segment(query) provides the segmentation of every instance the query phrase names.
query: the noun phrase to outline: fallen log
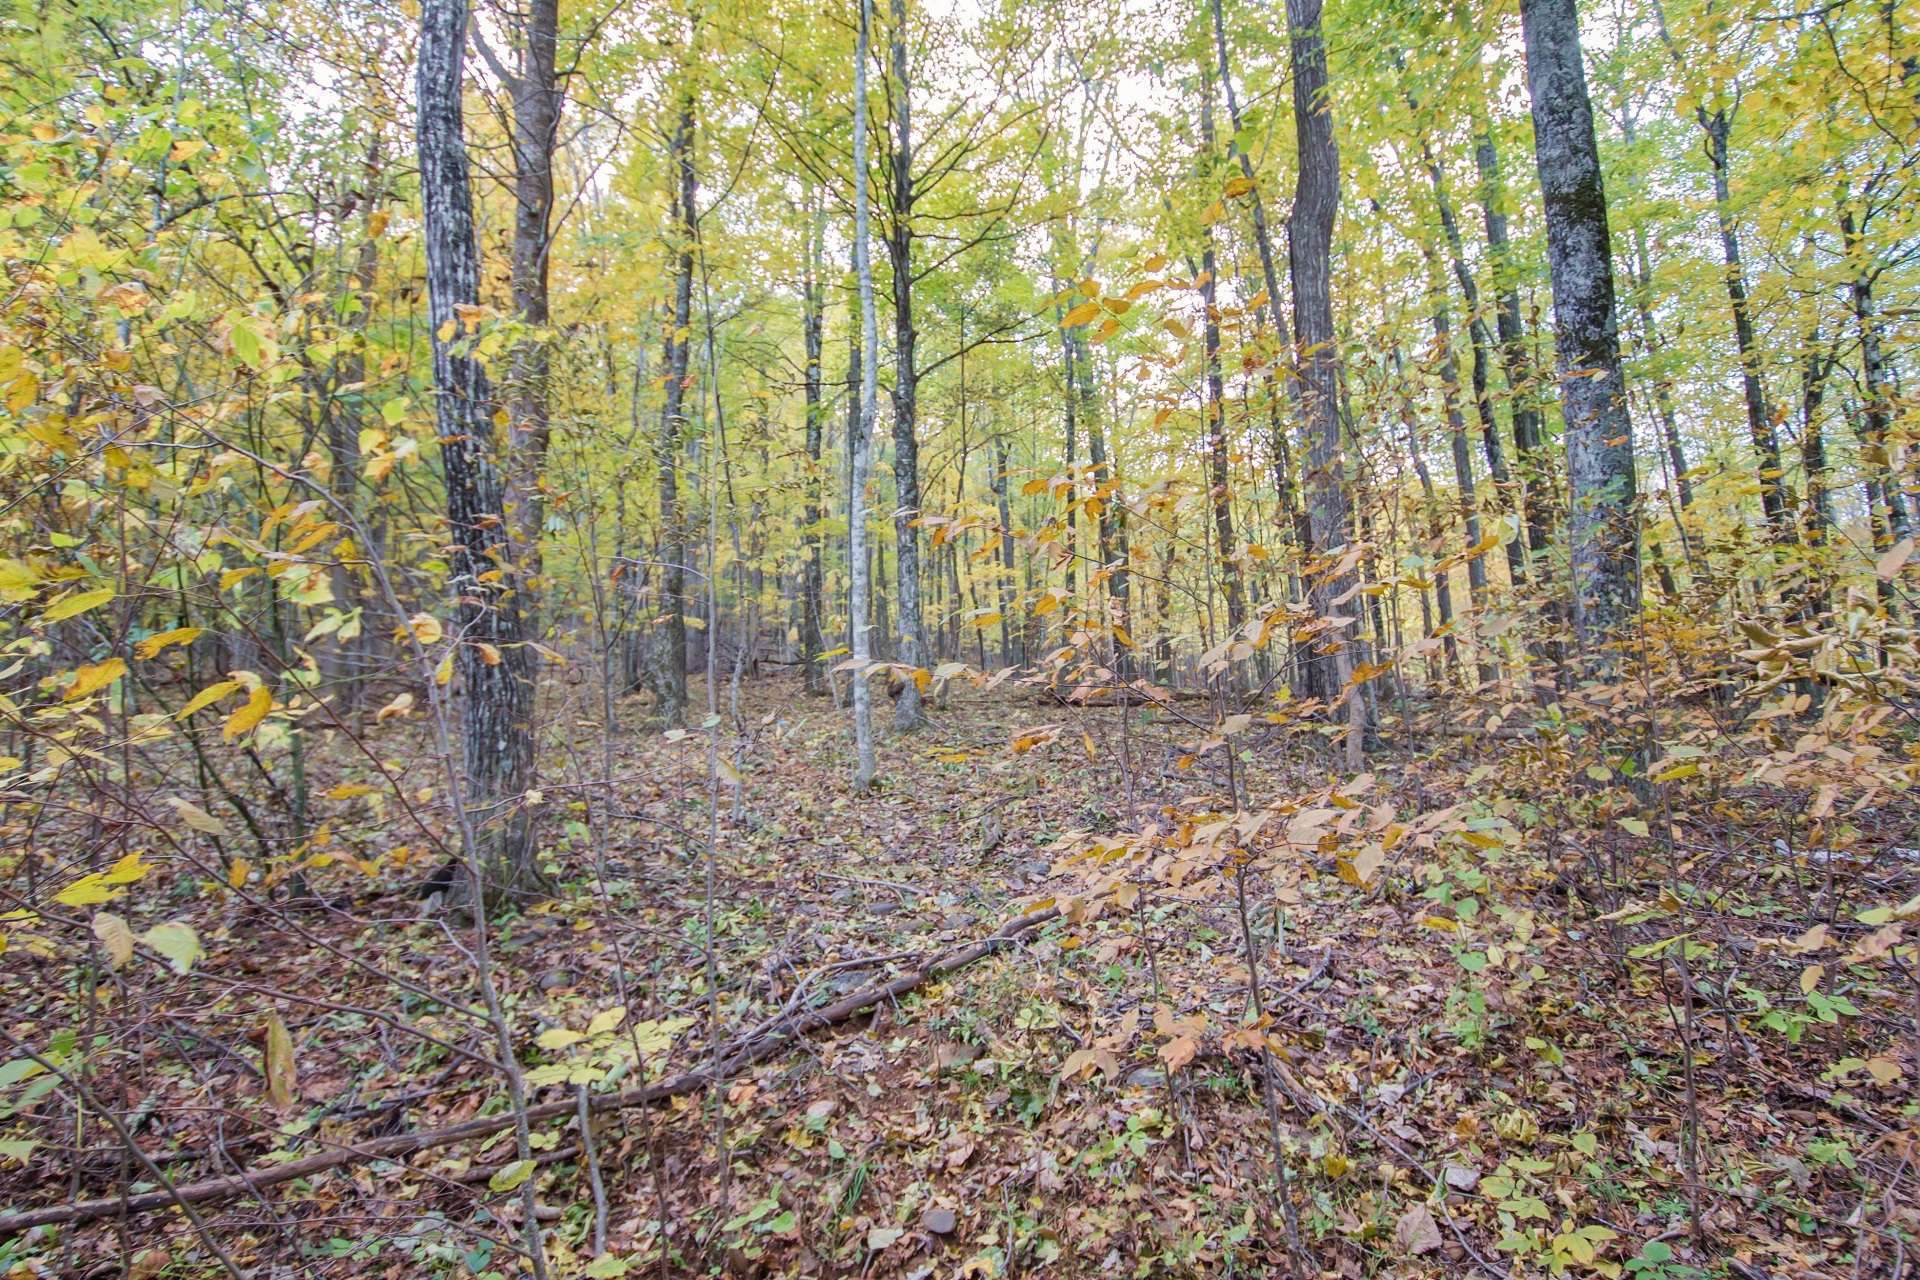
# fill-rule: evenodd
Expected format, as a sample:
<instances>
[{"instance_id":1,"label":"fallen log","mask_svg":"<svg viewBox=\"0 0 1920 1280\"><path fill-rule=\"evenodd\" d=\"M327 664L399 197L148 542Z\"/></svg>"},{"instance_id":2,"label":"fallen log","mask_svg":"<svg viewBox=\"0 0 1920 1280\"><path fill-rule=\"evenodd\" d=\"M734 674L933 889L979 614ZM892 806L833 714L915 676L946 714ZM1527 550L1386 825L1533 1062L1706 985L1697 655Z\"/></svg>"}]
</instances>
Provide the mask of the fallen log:
<instances>
[{"instance_id":1,"label":"fallen log","mask_svg":"<svg viewBox=\"0 0 1920 1280\"><path fill-rule=\"evenodd\" d=\"M395 1135L286 1162L252 1167L234 1175L178 1184L169 1189L94 1199L0 1214L0 1240L41 1225L79 1225L101 1219L227 1199L346 1166L374 1160L389 1160L489 1135L514 1127L515 1115L509 1111L437 1129ZM821 1008L801 1013L772 1028L728 1044L716 1064L651 1084L590 1098L591 1112L620 1111L696 1092L727 1080L804 1035L830 1027L976 961L1058 917L1058 907L1049 907L1012 919L991 934L881 983L864 988ZM526 1108L530 1124L576 1113L577 1103L572 1096Z\"/></svg>"}]
</instances>

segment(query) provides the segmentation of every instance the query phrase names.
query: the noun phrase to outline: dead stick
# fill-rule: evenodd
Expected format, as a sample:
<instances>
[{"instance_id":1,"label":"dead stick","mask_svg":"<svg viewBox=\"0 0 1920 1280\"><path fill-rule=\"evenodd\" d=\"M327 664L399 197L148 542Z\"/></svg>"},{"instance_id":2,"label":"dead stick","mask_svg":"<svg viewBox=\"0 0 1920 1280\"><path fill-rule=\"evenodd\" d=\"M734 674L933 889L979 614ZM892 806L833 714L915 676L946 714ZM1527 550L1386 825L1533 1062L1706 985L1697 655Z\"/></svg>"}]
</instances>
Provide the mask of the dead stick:
<instances>
[{"instance_id":1,"label":"dead stick","mask_svg":"<svg viewBox=\"0 0 1920 1280\"><path fill-rule=\"evenodd\" d=\"M175 1185L171 1190L79 1201L69 1204L0 1214L0 1239L40 1226L84 1223L102 1218L217 1201L369 1160L386 1160L489 1135L511 1127L516 1118L510 1113L474 1119L439 1129L396 1135L283 1163L250 1168L241 1174ZM1059 908L1050 907L1010 920L991 935L880 984L857 991L828 1006L796 1016L786 1026L733 1043L710 1070L696 1070L652 1084L591 1098L593 1112L618 1111L700 1091L735 1075L803 1035L835 1025L872 1006L891 1001L934 979L970 964L1058 917ZM568 1115L577 1109L574 1097L528 1107L524 1115L529 1124Z\"/></svg>"}]
</instances>

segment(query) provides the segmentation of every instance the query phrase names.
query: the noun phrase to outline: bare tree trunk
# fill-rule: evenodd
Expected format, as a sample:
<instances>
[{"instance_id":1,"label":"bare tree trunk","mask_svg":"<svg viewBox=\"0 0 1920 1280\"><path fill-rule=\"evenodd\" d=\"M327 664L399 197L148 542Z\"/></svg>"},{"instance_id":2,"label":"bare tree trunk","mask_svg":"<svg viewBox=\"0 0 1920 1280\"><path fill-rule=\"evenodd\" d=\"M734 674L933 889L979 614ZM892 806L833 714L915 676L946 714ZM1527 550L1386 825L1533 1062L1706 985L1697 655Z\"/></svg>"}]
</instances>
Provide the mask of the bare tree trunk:
<instances>
[{"instance_id":1,"label":"bare tree trunk","mask_svg":"<svg viewBox=\"0 0 1920 1280\"><path fill-rule=\"evenodd\" d=\"M869 245L870 225L867 171L867 65L873 0L861 0L854 77L853 158L855 190L854 268L859 290L861 310L861 349L858 421L850 437L849 531L850 607L854 668L852 701L857 760L852 789L860 794L871 788L876 768L872 727L870 679L864 665L870 657L867 611L871 587L871 572L867 556L866 503L873 426L877 410L877 322Z\"/></svg>"},{"instance_id":2,"label":"bare tree trunk","mask_svg":"<svg viewBox=\"0 0 1920 1280\"><path fill-rule=\"evenodd\" d=\"M553 158L563 98L555 74L559 0L529 0L523 13L519 72L505 76L513 107L511 142L514 167L515 213L511 268L512 297L519 321L531 330L515 348L510 366L508 502L511 513L520 607L530 629L536 631L545 505L541 484L551 429L548 396L550 358L543 330L549 322L549 274L552 212L554 204Z\"/></svg>"},{"instance_id":3,"label":"bare tree trunk","mask_svg":"<svg viewBox=\"0 0 1920 1280\"><path fill-rule=\"evenodd\" d=\"M1204 420L1209 461L1210 500L1215 527L1217 557L1223 576L1228 630L1237 631L1246 621L1246 604L1238 546L1232 519L1232 490L1226 434L1226 412L1221 364L1220 316L1216 303L1218 278L1213 230L1210 224L1202 232L1201 296L1204 310L1205 388ZM1202 74L1199 110L1202 171L1211 167L1215 142L1211 74Z\"/></svg>"},{"instance_id":4,"label":"bare tree trunk","mask_svg":"<svg viewBox=\"0 0 1920 1280\"><path fill-rule=\"evenodd\" d=\"M386 216L379 209L385 189L384 158L378 133L368 145L365 163L366 187L361 239L356 251L352 287L360 305L352 310L346 324L352 336L340 365L341 386L360 387L366 376L366 328L372 313L379 261L379 229ZM397 620L364 616L376 599L362 590L363 574L360 566L341 557L332 571L333 590L343 612L363 611L356 635L335 640L329 659L330 674L337 690L337 705L349 713L362 714L366 702L363 690L380 636ZM362 458L359 440L366 397L358 388L350 395L335 395L329 403L328 444L330 456L329 491L374 543L382 531L378 516L364 518L360 491ZM376 560L384 556L383 545L355 547L361 561Z\"/></svg>"},{"instance_id":5,"label":"bare tree trunk","mask_svg":"<svg viewBox=\"0 0 1920 1280\"><path fill-rule=\"evenodd\" d=\"M1533 386L1534 376L1528 351L1511 255L1498 155L1490 125L1482 119L1475 137L1475 154L1488 247L1496 291L1495 323L1502 363L1509 390L1512 427L1527 548L1536 562L1544 555L1550 543L1554 521L1548 499L1550 489L1544 445L1544 429ZM1489 472L1496 488L1506 494L1513 493L1513 478L1508 469L1497 435L1485 436ZM1510 570L1514 551L1508 550Z\"/></svg>"},{"instance_id":6,"label":"bare tree trunk","mask_svg":"<svg viewBox=\"0 0 1920 1280\"><path fill-rule=\"evenodd\" d=\"M1865 464L1878 487L1886 513L1886 523L1892 544L1897 544L1912 533L1909 510L1889 434L1893 422L1892 387L1872 290L1877 272L1869 270L1862 249L1861 234L1851 209L1843 207L1840 216L1843 244L1854 273L1850 282L1850 299L1858 333L1865 400L1863 442L1866 448Z\"/></svg>"},{"instance_id":7,"label":"bare tree trunk","mask_svg":"<svg viewBox=\"0 0 1920 1280\"><path fill-rule=\"evenodd\" d=\"M1775 542L1793 541L1792 498L1785 481L1779 443L1761 372L1737 229L1731 207L1728 146L1731 120L1725 107L1708 114L1703 107L1695 108L1705 138L1715 192L1715 212L1725 268L1725 285L1732 314L1749 434L1757 457L1763 514Z\"/></svg>"},{"instance_id":8,"label":"bare tree trunk","mask_svg":"<svg viewBox=\"0 0 1920 1280\"><path fill-rule=\"evenodd\" d=\"M890 57L896 97L893 104L894 148L891 159L892 205L888 249L892 261L896 356L897 366L893 399L897 605L900 637L899 660L916 669L928 666L921 596L921 567L916 522L922 514L916 429L918 376L915 355L917 337L913 321L912 220L915 195L912 173L911 98L907 50L906 0L892 0ZM918 683L907 680L895 705L894 729L909 730L926 723Z\"/></svg>"},{"instance_id":9,"label":"bare tree trunk","mask_svg":"<svg viewBox=\"0 0 1920 1280\"><path fill-rule=\"evenodd\" d=\"M1322 0L1286 0L1299 168L1295 203L1289 221L1290 271L1298 353L1295 364L1305 403L1308 502L1314 555L1327 560L1351 540L1351 527L1339 407L1339 357L1331 296L1331 238L1339 200L1339 160L1330 111L1325 43L1321 32ZM1358 626L1347 622L1332 643L1333 653L1319 657L1311 670L1309 691L1331 702L1347 692ZM1314 579L1311 597L1316 612L1326 618L1351 582L1352 572L1334 575L1322 564ZM1356 770L1361 767L1365 724L1364 700L1353 690L1348 696L1347 764Z\"/></svg>"},{"instance_id":10,"label":"bare tree trunk","mask_svg":"<svg viewBox=\"0 0 1920 1280\"><path fill-rule=\"evenodd\" d=\"M417 131L435 387L436 424L445 474L458 674L464 691L462 720L466 803L483 835L477 867L482 883L466 887L483 905L536 886L539 879L525 794L533 777L534 684L515 593L494 572L508 551L491 388L482 364L457 350L466 311L478 305L479 267L462 124L461 83L467 12L464 0L427 0L422 12L417 79Z\"/></svg>"},{"instance_id":11,"label":"bare tree trunk","mask_svg":"<svg viewBox=\"0 0 1920 1280\"><path fill-rule=\"evenodd\" d=\"M1607 207L1595 139L1574 0L1522 0L1522 15L1537 166L1545 209L1571 503L1570 521L1575 638L1592 659L1640 609L1640 586L1637 561L1636 482L1629 413L1619 355Z\"/></svg>"},{"instance_id":12,"label":"bare tree trunk","mask_svg":"<svg viewBox=\"0 0 1920 1280\"><path fill-rule=\"evenodd\" d=\"M824 257L825 205L815 203L809 212L807 253L803 279L804 306L803 329L805 356L805 446L808 472L805 482L800 644L806 690L814 694L826 691L825 664L819 656L825 649L822 618L823 576L821 523L823 516L821 468L825 422L822 377L824 338L825 283L821 278Z\"/></svg>"},{"instance_id":13,"label":"bare tree trunk","mask_svg":"<svg viewBox=\"0 0 1920 1280\"><path fill-rule=\"evenodd\" d=\"M1440 354L1443 396L1449 431L1450 449L1466 546L1475 548L1480 540L1480 523L1476 504L1471 452L1465 419L1460 407L1460 380L1444 286L1438 278L1432 280L1434 304L1431 320L1436 344ZM1484 609L1487 584L1484 556L1474 553L1467 561L1470 600L1476 613ZM1476 650L1476 670L1479 681L1484 684L1497 680L1497 669L1488 660L1483 646ZM1483 430L1491 430L1493 422L1490 406L1482 419ZM1485 394L1484 378L1474 390L1477 396ZM1476 351L1476 361L1484 361L1484 350ZM1508 543L1510 550L1518 540Z\"/></svg>"},{"instance_id":14,"label":"bare tree trunk","mask_svg":"<svg viewBox=\"0 0 1920 1280\"><path fill-rule=\"evenodd\" d=\"M1000 616L1000 660L1002 665L1012 665L1014 661L1011 640L1011 616L1013 609L1013 589L1015 578L1015 550L1010 507L1010 462L1006 436L1002 431L994 436L994 464L993 487L1000 529L999 536L1000 578L998 601ZM1018 661L1025 664L1024 627L1022 631L1023 645Z\"/></svg>"},{"instance_id":15,"label":"bare tree trunk","mask_svg":"<svg viewBox=\"0 0 1920 1280\"><path fill-rule=\"evenodd\" d=\"M691 347L691 301L696 238L695 113L691 88L684 90L678 120L669 143L669 165L675 179L672 202L676 246L671 319L665 339L665 386L657 439L657 489L660 525L656 541L662 618L641 620L647 628L648 683L655 696L662 721L671 727L683 724L687 699L685 564L689 546L680 516L678 496L678 461L686 420L685 394ZM691 71L695 30L689 30L686 74Z\"/></svg>"},{"instance_id":16,"label":"bare tree trunk","mask_svg":"<svg viewBox=\"0 0 1920 1280\"><path fill-rule=\"evenodd\" d=\"M1421 490L1426 528L1425 554L1438 558L1444 554L1444 539L1439 502L1419 438L1416 409L1407 383L1402 353L1397 343L1392 350L1393 368L1400 381L1399 402L1407 452ZM1452 629L1453 618L1450 570L1433 573L1433 605L1437 606L1443 653L1442 673L1448 676L1458 668L1458 643ZM1427 592L1423 589L1419 593L1425 637L1435 634ZM1458 419L1460 415L1456 402L1457 388L1449 384L1446 392L1449 419Z\"/></svg>"}]
</instances>

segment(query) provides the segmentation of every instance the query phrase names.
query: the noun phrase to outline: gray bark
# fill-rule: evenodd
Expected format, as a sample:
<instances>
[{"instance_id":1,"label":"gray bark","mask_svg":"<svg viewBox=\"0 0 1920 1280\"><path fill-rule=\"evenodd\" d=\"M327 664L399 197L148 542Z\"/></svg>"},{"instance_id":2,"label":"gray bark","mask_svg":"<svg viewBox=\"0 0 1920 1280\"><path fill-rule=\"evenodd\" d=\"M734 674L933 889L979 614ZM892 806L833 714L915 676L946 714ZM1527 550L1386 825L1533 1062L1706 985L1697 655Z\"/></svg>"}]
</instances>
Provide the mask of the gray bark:
<instances>
[{"instance_id":1,"label":"gray bark","mask_svg":"<svg viewBox=\"0 0 1920 1280\"><path fill-rule=\"evenodd\" d=\"M870 657L867 613L871 587L866 530L866 488L870 471L872 431L877 409L877 321L869 244L870 224L867 167L867 65L873 0L860 0L859 30L855 57L853 143L855 195L854 268L860 294L862 349L858 420L850 439L849 529L850 607L854 669L852 700L857 759L853 789L863 793L872 785L876 766L872 731L871 684L864 664Z\"/></svg>"},{"instance_id":2,"label":"gray bark","mask_svg":"<svg viewBox=\"0 0 1920 1280\"><path fill-rule=\"evenodd\" d=\"M534 684L515 594L499 572L508 554L502 483L492 416L493 394L483 365L460 349L463 310L479 304L479 265L462 122L462 67L467 17L465 0L427 0L422 9L417 75L417 136L434 372L436 424L445 475L457 668L463 690L462 729L466 803L483 838L476 856L481 883L467 889L484 903L534 887L538 880L530 817L523 801L533 775Z\"/></svg>"},{"instance_id":3,"label":"gray bark","mask_svg":"<svg viewBox=\"0 0 1920 1280\"><path fill-rule=\"evenodd\" d=\"M892 205L888 250L892 261L896 356L897 365L893 401L897 607L901 642L898 649L901 661L916 669L928 666L921 596L921 561L916 522L922 514L917 445L917 398L916 333L913 320L912 219L915 195L912 170L911 91L906 43L906 0L891 0L891 66L896 98L893 105L894 147L891 159ZM894 729L904 731L924 724L926 718L917 684L907 679L895 706Z\"/></svg>"},{"instance_id":4,"label":"gray bark","mask_svg":"<svg viewBox=\"0 0 1920 1280\"><path fill-rule=\"evenodd\" d=\"M1475 137L1475 154L1483 216L1495 286L1495 324L1502 364L1509 391L1511 421L1527 547L1535 560L1543 556L1549 544L1554 523L1548 498L1550 490L1544 446L1544 429L1533 386L1533 374L1513 267L1498 154L1490 126L1483 121ZM1504 495L1513 493L1514 485L1497 436L1485 437L1490 476Z\"/></svg>"},{"instance_id":5,"label":"gray bark","mask_svg":"<svg viewBox=\"0 0 1920 1280\"><path fill-rule=\"evenodd\" d=\"M1619 354L1608 213L1594 132L1574 0L1522 0L1522 16L1537 168L1544 202L1569 483L1572 588L1575 638L1590 658L1639 612L1640 603L1636 526L1636 483L1631 424Z\"/></svg>"},{"instance_id":6,"label":"gray bark","mask_svg":"<svg viewBox=\"0 0 1920 1280\"><path fill-rule=\"evenodd\" d=\"M1287 0L1299 177L1288 226L1290 278L1297 350L1295 374L1300 384L1307 446L1305 484L1314 557L1333 557L1351 541L1351 517L1347 493L1339 402L1338 352L1331 293L1331 238L1339 200L1339 159L1330 113L1325 45L1320 30L1322 0ZM1359 627L1348 622L1327 653L1317 653L1308 673L1309 694L1331 701L1341 696L1352 668L1351 645ZM1315 611L1324 617L1335 612L1331 602L1351 584L1351 572L1336 577L1322 570L1314 575L1310 598ZM1360 745L1358 727L1349 732L1349 760L1357 762ZM1363 701L1355 695L1349 707L1359 708Z\"/></svg>"},{"instance_id":7,"label":"gray bark","mask_svg":"<svg viewBox=\"0 0 1920 1280\"><path fill-rule=\"evenodd\" d=\"M806 259L803 280L803 333L805 364L805 446L807 470L803 508L803 561L802 565L800 645L805 687L811 693L823 693L827 686L821 653L826 649L823 628L823 551L820 524L823 517L821 468L826 418L822 378L824 339L825 284L821 278L824 250L825 206L816 204L810 211Z\"/></svg>"},{"instance_id":8,"label":"gray bark","mask_svg":"<svg viewBox=\"0 0 1920 1280\"><path fill-rule=\"evenodd\" d=\"M515 212L511 267L512 298L519 320L531 329L543 329L549 322L549 273L552 211L554 206L553 157L563 98L555 74L559 0L529 0L523 16L519 71L505 77L514 112L510 137L514 168ZM551 431L548 398L550 359L545 338L532 334L516 346L510 364L509 506L513 521L515 563L523 613L534 628L545 509L541 480Z\"/></svg>"},{"instance_id":9,"label":"gray bark","mask_svg":"<svg viewBox=\"0 0 1920 1280\"><path fill-rule=\"evenodd\" d=\"M685 91L669 146L670 169L675 179L671 204L676 239L671 319L664 341L665 386L658 431L656 485L659 513L657 548L661 619L647 621L648 681L664 724L678 727L684 720L687 699L685 562L690 548L679 510L678 461L687 418L685 396L691 349L691 302L696 230L696 182L693 151L695 128L694 100L690 89Z\"/></svg>"}]
</instances>

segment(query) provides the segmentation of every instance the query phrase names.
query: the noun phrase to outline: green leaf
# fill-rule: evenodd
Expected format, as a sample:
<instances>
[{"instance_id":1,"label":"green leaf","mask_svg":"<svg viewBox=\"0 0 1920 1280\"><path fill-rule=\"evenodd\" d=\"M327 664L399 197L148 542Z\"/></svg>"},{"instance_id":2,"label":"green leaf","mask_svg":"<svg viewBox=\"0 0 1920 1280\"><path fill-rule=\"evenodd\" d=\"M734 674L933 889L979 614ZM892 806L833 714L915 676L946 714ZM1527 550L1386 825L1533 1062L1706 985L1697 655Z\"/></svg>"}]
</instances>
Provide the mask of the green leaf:
<instances>
[{"instance_id":1,"label":"green leaf","mask_svg":"<svg viewBox=\"0 0 1920 1280\"><path fill-rule=\"evenodd\" d=\"M48 622L58 622L84 613L112 600L117 595L113 587L103 587L94 590L67 596L57 601L42 614L42 620Z\"/></svg>"},{"instance_id":2,"label":"green leaf","mask_svg":"<svg viewBox=\"0 0 1920 1280\"><path fill-rule=\"evenodd\" d=\"M521 1186L532 1176L536 1163L531 1159L523 1159L513 1161L496 1172L488 1181L489 1190L499 1193L509 1192Z\"/></svg>"},{"instance_id":3,"label":"green leaf","mask_svg":"<svg viewBox=\"0 0 1920 1280\"><path fill-rule=\"evenodd\" d=\"M142 934L142 939L152 948L168 959L177 974L185 975L205 954L197 933L191 925L177 920L154 926Z\"/></svg>"}]
</instances>

